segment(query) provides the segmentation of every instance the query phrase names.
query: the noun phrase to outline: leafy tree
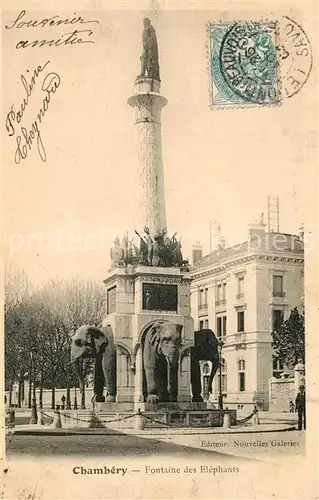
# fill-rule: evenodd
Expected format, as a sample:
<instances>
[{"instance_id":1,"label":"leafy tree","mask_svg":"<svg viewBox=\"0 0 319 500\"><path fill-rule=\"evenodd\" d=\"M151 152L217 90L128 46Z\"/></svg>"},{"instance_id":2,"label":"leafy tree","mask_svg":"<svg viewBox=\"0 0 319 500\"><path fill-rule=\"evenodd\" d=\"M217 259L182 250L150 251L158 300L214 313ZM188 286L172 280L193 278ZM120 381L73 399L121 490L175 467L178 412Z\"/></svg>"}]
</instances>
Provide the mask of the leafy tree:
<instances>
[{"instance_id":1,"label":"leafy tree","mask_svg":"<svg viewBox=\"0 0 319 500\"><path fill-rule=\"evenodd\" d=\"M67 405L70 406L70 389L75 381L75 374L70 362L70 355L71 337L78 327L84 324L98 324L104 316L105 306L105 291L103 286L90 281L74 278L69 281L52 280L40 288L36 289L30 286L26 274L12 269L12 266L8 266L6 277L5 300L5 365L6 387L11 391L15 381L19 380L19 406L24 388L25 376L29 377L29 407L31 403L31 384L34 367L36 382L40 389L40 407L42 407L42 392L44 387L52 388L52 407L55 407L55 387L62 387L67 389ZM85 360L83 364L84 372L87 381L91 375L93 367L91 360ZM34 363L31 367L31 348L33 353Z\"/></svg>"},{"instance_id":2,"label":"leafy tree","mask_svg":"<svg viewBox=\"0 0 319 500\"><path fill-rule=\"evenodd\" d=\"M5 336L4 340L5 358L5 388L10 391L9 401L11 405L11 400L13 385L15 381L19 381L19 396L18 405L21 406L21 398L23 397L24 381L26 375L30 375L30 352L28 335L29 331L26 326L28 319L28 307L30 303L30 299L33 289L25 272L15 269L13 265L9 262L5 268L5 293L4 316ZM31 401L31 392L30 394L30 403Z\"/></svg>"},{"instance_id":3,"label":"leafy tree","mask_svg":"<svg viewBox=\"0 0 319 500\"><path fill-rule=\"evenodd\" d=\"M90 281L85 281L78 277L74 277L68 281L57 280L49 282L42 292L46 303L52 316L51 327L48 331L51 340L49 341L50 351L47 358L51 359L51 386L59 387L66 387L67 391L66 399L69 406L70 398L70 388L73 384L75 380L75 376L73 368L70 364L70 356L71 336L82 324L95 324L101 322L105 312L105 290L103 286ZM93 368L93 364L92 360L84 360L83 364L84 376L86 380L91 376ZM84 405L85 396L82 393L82 404ZM53 383L52 376L54 376L54 385Z\"/></svg>"},{"instance_id":4,"label":"leafy tree","mask_svg":"<svg viewBox=\"0 0 319 500\"><path fill-rule=\"evenodd\" d=\"M103 286L90 281L85 281L78 277L74 277L73 279L67 282L56 282L56 288L58 295L55 301L55 306L59 311L63 311L64 333L65 337L68 338L68 346L64 354L64 360L61 356L60 361L63 365L62 370L65 380L65 384L67 388L67 400L69 396L69 388L74 376L73 369L69 363L70 357L70 340L71 336L81 325L88 324L100 324L105 313L105 290ZM93 365L92 359L84 359L82 365L85 381L92 377ZM82 406L85 406L85 393L82 393Z\"/></svg>"},{"instance_id":5,"label":"leafy tree","mask_svg":"<svg viewBox=\"0 0 319 500\"><path fill-rule=\"evenodd\" d=\"M305 360L305 321L304 314L300 314L296 306L291 312L289 318L281 324L280 328L272 333L273 343L273 347L279 359L281 359L289 368L293 368L297 363L299 359Z\"/></svg>"}]
</instances>

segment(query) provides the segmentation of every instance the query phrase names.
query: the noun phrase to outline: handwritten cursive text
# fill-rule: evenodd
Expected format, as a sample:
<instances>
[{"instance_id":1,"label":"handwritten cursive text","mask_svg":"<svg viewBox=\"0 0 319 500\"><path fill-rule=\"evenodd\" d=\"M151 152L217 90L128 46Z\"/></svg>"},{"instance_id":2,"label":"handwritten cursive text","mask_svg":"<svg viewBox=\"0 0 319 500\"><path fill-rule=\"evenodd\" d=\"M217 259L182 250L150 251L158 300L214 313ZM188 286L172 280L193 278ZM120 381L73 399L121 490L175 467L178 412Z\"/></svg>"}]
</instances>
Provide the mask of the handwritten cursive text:
<instances>
[{"instance_id":1,"label":"handwritten cursive text","mask_svg":"<svg viewBox=\"0 0 319 500\"><path fill-rule=\"evenodd\" d=\"M54 28L61 27L69 27L74 30L63 33L58 33L56 37L51 35L47 39L42 37L36 40L24 39L15 42L16 49L21 49L47 46L52 47L68 46L78 44L95 44L93 37L94 33L92 24L99 24L99 20L87 20L80 16L74 13L74 17L60 18L60 16L56 15L38 20L26 19L27 12L23 9L10 24L5 25L5 30L19 30L19 33L24 31L25 28L44 28L45 34L50 27L50 32L54 31ZM76 25L76 29L70 27Z\"/></svg>"},{"instance_id":2,"label":"handwritten cursive text","mask_svg":"<svg viewBox=\"0 0 319 500\"><path fill-rule=\"evenodd\" d=\"M6 129L10 137L15 134L14 122L20 123L23 117L25 111L29 102L29 98L35 85L36 81L40 74L46 67L50 61L47 61L43 66L39 65L33 72L30 82L28 83L25 76L21 74L21 81L23 85L26 92L26 95L23 100L20 106L18 112L13 110L14 105L12 105L11 110L7 115L6 120ZM29 73L29 70L26 71Z\"/></svg>"},{"instance_id":3,"label":"handwritten cursive text","mask_svg":"<svg viewBox=\"0 0 319 500\"><path fill-rule=\"evenodd\" d=\"M53 27L63 25L67 25L95 23L100 23L96 20L86 20L80 16L77 16L75 12L74 15L76 17L70 18L60 19L60 16L56 15L52 16L49 18L44 18L41 20L34 20L22 21L26 14L26 10L22 10L18 15L12 22L11 25L4 25L7 30L15 28L19 29L24 27L28 28L39 27Z\"/></svg>"},{"instance_id":4,"label":"handwritten cursive text","mask_svg":"<svg viewBox=\"0 0 319 500\"><path fill-rule=\"evenodd\" d=\"M43 162L47 161L47 157L42 138L40 128L43 119L48 109L51 98L61 84L61 78L57 73L53 72L48 73L44 78L42 82L41 89L45 94L39 111L36 118L29 129L21 123L35 85L40 76L40 74L51 61L47 61L43 66L38 66L34 71L29 83L24 75L21 75L21 81L25 90L26 94L17 112L13 104L10 110L6 117L5 123L7 132L10 137L15 136L16 148L14 159L15 163L19 164L22 160L27 158L29 152L32 148L34 142L36 142L39 155ZM20 128L18 130L18 124Z\"/></svg>"},{"instance_id":5,"label":"handwritten cursive text","mask_svg":"<svg viewBox=\"0 0 319 500\"><path fill-rule=\"evenodd\" d=\"M56 39L46 40L47 39L41 40L33 40L35 41L23 40L19 41L16 45L17 49L30 47L34 47L38 46L39 47L48 46L52 47L53 46L58 47L62 45L70 45L88 43L95 43L94 40L84 39L83 36L89 37L93 35L93 31L88 29L89 30L75 30L71 33L62 34L60 38ZM80 37L79 34L83 34Z\"/></svg>"}]
</instances>

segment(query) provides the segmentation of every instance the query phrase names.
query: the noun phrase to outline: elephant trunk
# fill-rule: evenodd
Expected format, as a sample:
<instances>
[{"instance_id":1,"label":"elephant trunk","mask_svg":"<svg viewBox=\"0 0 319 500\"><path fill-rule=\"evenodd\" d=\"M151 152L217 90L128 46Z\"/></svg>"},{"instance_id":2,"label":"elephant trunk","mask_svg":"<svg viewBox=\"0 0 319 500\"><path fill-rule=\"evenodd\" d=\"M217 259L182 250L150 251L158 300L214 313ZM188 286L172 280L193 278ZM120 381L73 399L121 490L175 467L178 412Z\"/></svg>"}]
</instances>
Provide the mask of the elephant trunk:
<instances>
[{"instance_id":1,"label":"elephant trunk","mask_svg":"<svg viewBox=\"0 0 319 500\"><path fill-rule=\"evenodd\" d=\"M72 364L73 366L76 374L79 380L79 384L80 392L82 393L84 390L84 375L82 371L81 360L78 358L72 362Z\"/></svg>"}]
</instances>

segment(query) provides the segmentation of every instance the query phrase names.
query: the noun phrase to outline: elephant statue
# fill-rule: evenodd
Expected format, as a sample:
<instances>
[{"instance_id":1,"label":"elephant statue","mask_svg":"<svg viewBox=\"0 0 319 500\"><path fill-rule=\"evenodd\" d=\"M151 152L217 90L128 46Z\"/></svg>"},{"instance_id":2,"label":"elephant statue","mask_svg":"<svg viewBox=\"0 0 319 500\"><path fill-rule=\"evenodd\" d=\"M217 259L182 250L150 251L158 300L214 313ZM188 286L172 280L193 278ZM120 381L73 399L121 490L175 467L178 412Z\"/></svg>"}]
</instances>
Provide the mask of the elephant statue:
<instances>
[{"instance_id":1,"label":"elephant statue","mask_svg":"<svg viewBox=\"0 0 319 500\"><path fill-rule=\"evenodd\" d=\"M212 330L208 329L205 329L194 332L194 346L191 347L191 376L192 398L192 402L202 402L203 400L201 395L202 389L201 384L200 361L212 361L212 367L208 382L208 393L212 393L212 382L220 365L220 359L218 345L219 347L218 341Z\"/></svg>"},{"instance_id":2,"label":"elephant statue","mask_svg":"<svg viewBox=\"0 0 319 500\"><path fill-rule=\"evenodd\" d=\"M143 346L143 371L144 377L143 390L146 401L151 403L171 401L177 401L178 385L178 372L179 352L181 344L181 339L182 325L162 321L158 321L152 325L145 334Z\"/></svg>"},{"instance_id":3,"label":"elephant statue","mask_svg":"<svg viewBox=\"0 0 319 500\"><path fill-rule=\"evenodd\" d=\"M79 380L82 399L81 407L85 409L85 402L84 391L85 383L82 365L82 360L86 358L91 358L95 359L94 379L94 393L96 397L96 402L114 402L116 397L116 349L114 343L113 333L111 327L99 328L89 325L82 325L75 333L72 337L71 344L71 363ZM106 398L103 397L104 384L106 387Z\"/></svg>"}]
</instances>

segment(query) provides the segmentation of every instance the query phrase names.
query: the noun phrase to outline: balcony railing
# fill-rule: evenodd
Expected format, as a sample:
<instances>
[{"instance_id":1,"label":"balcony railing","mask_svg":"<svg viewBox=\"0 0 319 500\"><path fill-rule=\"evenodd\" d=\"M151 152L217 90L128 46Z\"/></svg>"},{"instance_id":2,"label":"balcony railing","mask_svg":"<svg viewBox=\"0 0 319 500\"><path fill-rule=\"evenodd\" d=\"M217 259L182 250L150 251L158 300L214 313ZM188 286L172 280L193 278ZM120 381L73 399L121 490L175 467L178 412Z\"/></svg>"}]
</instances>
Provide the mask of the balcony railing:
<instances>
[{"instance_id":1,"label":"balcony railing","mask_svg":"<svg viewBox=\"0 0 319 500\"><path fill-rule=\"evenodd\" d=\"M234 337L235 337L235 343L242 343L246 341L246 333L244 332L239 332L237 333L236 333Z\"/></svg>"},{"instance_id":2,"label":"balcony railing","mask_svg":"<svg viewBox=\"0 0 319 500\"><path fill-rule=\"evenodd\" d=\"M247 336L246 332L237 332L235 333L229 333L221 335L216 334L217 339L219 342L222 341L224 345L235 344L235 346L239 346L245 344L247 340Z\"/></svg>"},{"instance_id":3,"label":"balcony railing","mask_svg":"<svg viewBox=\"0 0 319 500\"><path fill-rule=\"evenodd\" d=\"M199 304L198 307L199 310L206 309L207 309L208 305L209 304Z\"/></svg>"},{"instance_id":4,"label":"balcony railing","mask_svg":"<svg viewBox=\"0 0 319 500\"><path fill-rule=\"evenodd\" d=\"M236 299L240 299L244 298L244 293L240 293L236 294Z\"/></svg>"},{"instance_id":5,"label":"balcony railing","mask_svg":"<svg viewBox=\"0 0 319 500\"><path fill-rule=\"evenodd\" d=\"M224 333L219 333L219 331L216 335L218 340L221 341L219 340L223 340L223 342L226 338L226 332Z\"/></svg>"},{"instance_id":6,"label":"balcony railing","mask_svg":"<svg viewBox=\"0 0 319 500\"><path fill-rule=\"evenodd\" d=\"M285 297L286 295L286 293L284 292L273 291L273 297Z\"/></svg>"},{"instance_id":7,"label":"balcony railing","mask_svg":"<svg viewBox=\"0 0 319 500\"><path fill-rule=\"evenodd\" d=\"M225 305L226 303L226 299L220 299L222 300L217 300L215 301L215 305L218 306Z\"/></svg>"}]
</instances>

